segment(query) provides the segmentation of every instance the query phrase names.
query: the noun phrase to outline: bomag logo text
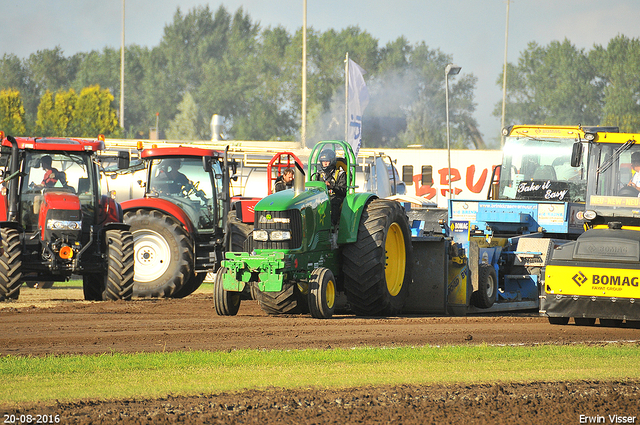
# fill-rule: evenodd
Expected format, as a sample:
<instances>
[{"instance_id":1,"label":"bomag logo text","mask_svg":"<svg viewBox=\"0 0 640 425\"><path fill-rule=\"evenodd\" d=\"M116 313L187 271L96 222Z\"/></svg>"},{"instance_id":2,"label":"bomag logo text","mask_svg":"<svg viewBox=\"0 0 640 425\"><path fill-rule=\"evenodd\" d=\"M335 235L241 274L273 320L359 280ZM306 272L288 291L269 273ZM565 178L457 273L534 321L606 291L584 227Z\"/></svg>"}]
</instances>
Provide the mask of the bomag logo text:
<instances>
[{"instance_id":1,"label":"bomag logo text","mask_svg":"<svg viewBox=\"0 0 640 425\"><path fill-rule=\"evenodd\" d=\"M594 285L600 285L631 286L638 287L638 277L634 277L630 278L626 276L625 277L610 275L598 275L594 274L592 278Z\"/></svg>"}]
</instances>

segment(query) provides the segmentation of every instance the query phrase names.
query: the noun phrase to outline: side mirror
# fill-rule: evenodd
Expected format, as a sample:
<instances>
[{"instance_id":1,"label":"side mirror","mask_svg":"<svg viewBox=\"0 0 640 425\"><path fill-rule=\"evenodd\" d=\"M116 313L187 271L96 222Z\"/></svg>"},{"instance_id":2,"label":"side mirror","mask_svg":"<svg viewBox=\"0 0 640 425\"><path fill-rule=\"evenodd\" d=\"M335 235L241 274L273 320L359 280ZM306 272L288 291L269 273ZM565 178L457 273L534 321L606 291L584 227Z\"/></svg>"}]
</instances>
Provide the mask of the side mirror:
<instances>
[{"instance_id":1,"label":"side mirror","mask_svg":"<svg viewBox=\"0 0 640 425\"><path fill-rule=\"evenodd\" d=\"M211 172L212 168L211 161L211 157L207 156L203 156L202 160L203 164L203 167L204 171L208 173Z\"/></svg>"},{"instance_id":2,"label":"side mirror","mask_svg":"<svg viewBox=\"0 0 640 425\"><path fill-rule=\"evenodd\" d=\"M581 142L575 142L572 147L571 166L574 167L578 167L581 165L582 161L582 157L583 147Z\"/></svg>"},{"instance_id":3,"label":"side mirror","mask_svg":"<svg viewBox=\"0 0 640 425\"><path fill-rule=\"evenodd\" d=\"M130 161L129 154L129 153L125 151L120 151L118 152L118 156L117 163L118 169L125 169L129 168Z\"/></svg>"},{"instance_id":4,"label":"side mirror","mask_svg":"<svg viewBox=\"0 0 640 425\"><path fill-rule=\"evenodd\" d=\"M237 174L237 169L238 163L234 158L230 163L231 168L232 172L234 175Z\"/></svg>"}]
</instances>

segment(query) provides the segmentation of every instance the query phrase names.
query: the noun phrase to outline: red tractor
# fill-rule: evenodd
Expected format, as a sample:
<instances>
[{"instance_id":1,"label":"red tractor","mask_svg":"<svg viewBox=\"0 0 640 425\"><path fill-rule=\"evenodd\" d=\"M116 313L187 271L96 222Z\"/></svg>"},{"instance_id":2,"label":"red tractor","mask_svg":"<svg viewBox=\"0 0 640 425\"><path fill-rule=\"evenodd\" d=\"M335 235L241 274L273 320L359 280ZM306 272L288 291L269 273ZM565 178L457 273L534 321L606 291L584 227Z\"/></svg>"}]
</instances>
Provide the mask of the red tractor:
<instances>
[{"instance_id":1,"label":"red tractor","mask_svg":"<svg viewBox=\"0 0 640 425\"><path fill-rule=\"evenodd\" d=\"M236 163L227 161L227 154L209 149L179 146L144 149L140 155L147 165L147 176L144 197L122 202L125 222L130 225L134 237L135 259L134 295L142 297L165 297L180 298L189 295L199 287L208 273L217 270L227 247L240 247L253 227L242 222L230 213L230 168L235 171Z\"/></svg>"},{"instance_id":2,"label":"red tractor","mask_svg":"<svg viewBox=\"0 0 640 425\"><path fill-rule=\"evenodd\" d=\"M244 243L253 228L253 207L261 198L231 197L231 173L236 174L237 162L228 160L228 153L204 148L179 146L181 147L155 147L141 151L140 156L146 164L147 175L144 198L122 201L125 222L130 225L134 237L135 261L134 295L141 297L159 297L182 298L194 292L202 283L209 272L214 272L218 269L226 251L238 252L243 251ZM278 173L285 167L293 164L291 154L276 154L269 165L268 170L270 177L273 170ZM277 157L285 158L274 165ZM251 297L249 290L244 296ZM271 182L268 178L269 192Z\"/></svg>"},{"instance_id":3,"label":"red tractor","mask_svg":"<svg viewBox=\"0 0 640 425\"><path fill-rule=\"evenodd\" d=\"M133 238L128 225L124 224L122 209L112 198L101 194L99 172L96 152L104 149L104 137L93 141L64 138L15 138L0 132L0 170L2 177L2 189L0 197L0 229L3 251L0 257L0 300L17 299L23 282L66 281L73 275L82 275L85 300L107 300L130 299L133 291L134 260ZM128 156L121 155L118 162L121 168L128 168Z\"/></svg>"}]
</instances>

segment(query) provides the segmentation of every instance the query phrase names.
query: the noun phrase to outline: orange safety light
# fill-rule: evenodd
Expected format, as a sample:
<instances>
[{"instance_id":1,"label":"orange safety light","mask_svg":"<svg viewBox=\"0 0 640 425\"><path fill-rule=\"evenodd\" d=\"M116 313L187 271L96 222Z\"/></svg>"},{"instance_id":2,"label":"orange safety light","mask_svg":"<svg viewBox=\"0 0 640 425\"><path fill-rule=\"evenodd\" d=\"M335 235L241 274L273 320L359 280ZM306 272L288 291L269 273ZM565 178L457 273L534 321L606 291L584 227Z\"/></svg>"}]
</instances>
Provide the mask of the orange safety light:
<instances>
[{"instance_id":1,"label":"orange safety light","mask_svg":"<svg viewBox=\"0 0 640 425\"><path fill-rule=\"evenodd\" d=\"M144 146L142 141L138 141L137 144L137 150L141 151L142 149L143 151Z\"/></svg>"},{"instance_id":2,"label":"orange safety light","mask_svg":"<svg viewBox=\"0 0 640 425\"><path fill-rule=\"evenodd\" d=\"M0 131L0 141L1 141L5 138L5 134L4 131Z\"/></svg>"},{"instance_id":3,"label":"orange safety light","mask_svg":"<svg viewBox=\"0 0 640 425\"><path fill-rule=\"evenodd\" d=\"M64 245L66 246L61 247L59 251L59 254L60 258L65 259L71 259L73 256L73 251L71 247Z\"/></svg>"}]
</instances>

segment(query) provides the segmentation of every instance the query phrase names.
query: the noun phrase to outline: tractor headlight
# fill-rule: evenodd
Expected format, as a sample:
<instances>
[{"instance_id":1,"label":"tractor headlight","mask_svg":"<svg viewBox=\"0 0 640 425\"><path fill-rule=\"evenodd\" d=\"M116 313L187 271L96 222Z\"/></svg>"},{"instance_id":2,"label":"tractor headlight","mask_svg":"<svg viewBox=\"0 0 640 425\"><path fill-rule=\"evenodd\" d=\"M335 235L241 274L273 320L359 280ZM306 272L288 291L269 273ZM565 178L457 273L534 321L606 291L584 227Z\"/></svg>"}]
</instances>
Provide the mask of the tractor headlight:
<instances>
[{"instance_id":1,"label":"tractor headlight","mask_svg":"<svg viewBox=\"0 0 640 425\"><path fill-rule=\"evenodd\" d=\"M49 219L46 224L47 229L54 230L81 230L81 221L69 221L53 219Z\"/></svg>"},{"instance_id":2,"label":"tractor headlight","mask_svg":"<svg viewBox=\"0 0 640 425\"><path fill-rule=\"evenodd\" d=\"M584 219L588 220L592 220L596 218L597 215L595 211L591 210L588 210L584 212Z\"/></svg>"},{"instance_id":3,"label":"tractor headlight","mask_svg":"<svg viewBox=\"0 0 640 425\"><path fill-rule=\"evenodd\" d=\"M253 239L259 241L267 241L269 237L269 235L267 231L265 230L254 230L253 233Z\"/></svg>"},{"instance_id":4,"label":"tractor headlight","mask_svg":"<svg viewBox=\"0 0 640 425\"><path fill-rule=\"evenodd\" d=\"M291 233L290 231L278 230L272 230L270 234L270 240L275 241L291 240Z\"/></svg>"}]
</instances>

